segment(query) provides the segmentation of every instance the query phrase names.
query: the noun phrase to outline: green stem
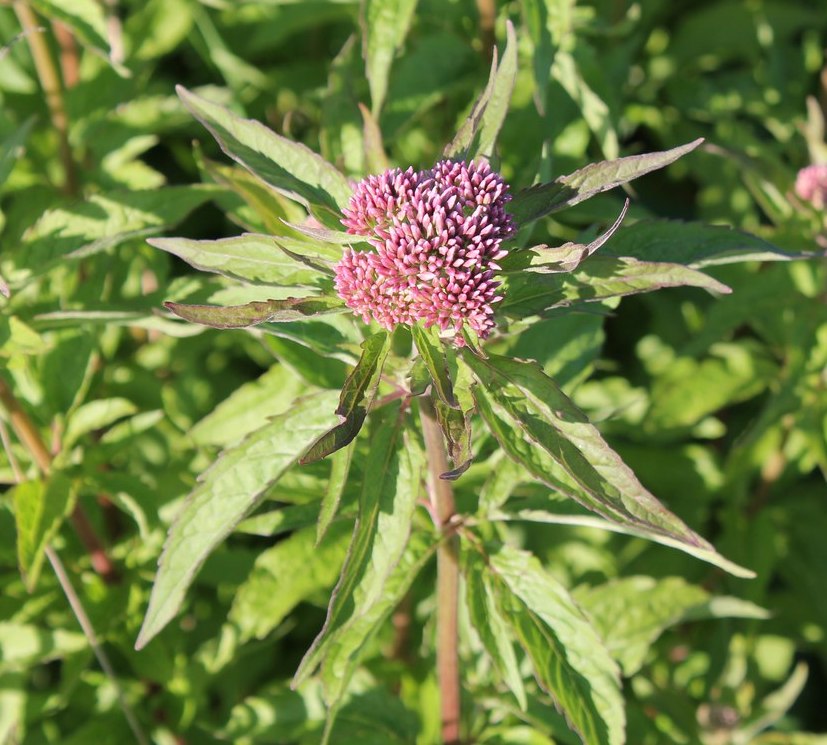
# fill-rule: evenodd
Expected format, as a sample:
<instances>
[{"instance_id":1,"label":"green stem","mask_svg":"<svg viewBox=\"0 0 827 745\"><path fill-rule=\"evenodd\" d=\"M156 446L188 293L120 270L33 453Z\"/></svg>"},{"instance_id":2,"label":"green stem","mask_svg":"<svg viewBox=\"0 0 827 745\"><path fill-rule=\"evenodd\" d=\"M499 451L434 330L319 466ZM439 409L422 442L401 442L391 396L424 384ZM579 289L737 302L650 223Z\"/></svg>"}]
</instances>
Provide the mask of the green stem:
<instances>
[{"instance_id":1,"label":"green stem","mask_svg":"<svg viewBox=\"0 0 827 745\"><path fill-rule=\"evenodd\" d=\"M458 638L459 569L458 560L458 540L456 535L450 534L442 542L437 551L437 671L441 700L441 729L443 745L460 745L460 684ZM452 521L455 515L455 503L451 483L438 477L450 469L441 432L431 400L424 396L421 400L420 411L429 468L429 484L432 514L438 528L446 533L453 532Z\"/></svg>"},{"instance_id":2,"label":"green stem","mask_svg":"<svg viewBox=\"0 0 827 745\"><path fill-rule=\"evenodd\" d=\"M26 37L44 94L52 123L58 135L60 160L63 166L65 176L64 191L72 197L78 194L77 174L68 137L68 118L64 102L60 78L46 42L42 34L35 15L27 3L22 0L17 0L12 4Z\"/></svg>"}]
</instances>

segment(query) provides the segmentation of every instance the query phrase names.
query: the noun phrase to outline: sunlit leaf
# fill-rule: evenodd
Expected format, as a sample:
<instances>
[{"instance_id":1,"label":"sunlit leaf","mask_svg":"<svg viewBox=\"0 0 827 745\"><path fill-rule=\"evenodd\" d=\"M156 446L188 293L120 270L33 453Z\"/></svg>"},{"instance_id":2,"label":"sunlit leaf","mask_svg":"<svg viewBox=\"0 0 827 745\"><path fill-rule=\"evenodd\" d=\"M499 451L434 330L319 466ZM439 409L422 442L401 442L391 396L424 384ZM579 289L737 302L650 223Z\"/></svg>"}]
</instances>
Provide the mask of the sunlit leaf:
<instances>
[{"instance_id":1,"label":"sunlit leaf","mask_svg":"<svg viewBox=\"0 0 827 745\"><path fill-rule=\"evenodd\" d=\"M186 320L215 328L227 329L234 328L242 328L267 323L289 322L326 313L339 312L344 309L343 303L336 297L315 296L300 298L287 298L278 300L256 301L242 305L235 306L189 305L165 301L164 306L174 314Z\"/></svg>"}]
</instances>

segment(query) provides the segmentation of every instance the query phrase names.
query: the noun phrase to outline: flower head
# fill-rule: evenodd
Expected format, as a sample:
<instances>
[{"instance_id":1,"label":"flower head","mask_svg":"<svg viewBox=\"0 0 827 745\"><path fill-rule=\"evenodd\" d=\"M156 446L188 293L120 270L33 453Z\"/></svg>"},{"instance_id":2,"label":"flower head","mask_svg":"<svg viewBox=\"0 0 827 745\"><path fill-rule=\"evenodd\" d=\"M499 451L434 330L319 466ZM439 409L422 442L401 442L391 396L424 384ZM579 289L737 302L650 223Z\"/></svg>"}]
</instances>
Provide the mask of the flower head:
<instances>
[{"instance_id":1,"label":"flower head","mask_svg":"<svg viewBox=\"0 0 827 745\"><path fill-rule=\"evenodd\" d=\"M795 191L798 197L812 204L819 209L823 209L827 204L827 164L816 164L803 168L798 172L795 184Z\"/></svg>"},{"instance_id":2,"label":"flower head","mask_svg":"<svg viewBox=\"0 0 827 745\"><path fill-rule=\"evenodd\" d=\"M398 325L422 321L424 325L454 330L456 344L462 345L461 330L464 322L483 338L494 328L493 304L502 299L496 292L500 283L493 278L506 252L501 243L514 235L515 227L504 206L510 199L506 182L485 162L473 163L445 160L426 171L392 169L359 182L341 220L350 233L365 236L373 250L361 251L347 249L336 267L336 288L345 303L368 321L372 318L389 330Z\"/></svg>"}]
</instances>

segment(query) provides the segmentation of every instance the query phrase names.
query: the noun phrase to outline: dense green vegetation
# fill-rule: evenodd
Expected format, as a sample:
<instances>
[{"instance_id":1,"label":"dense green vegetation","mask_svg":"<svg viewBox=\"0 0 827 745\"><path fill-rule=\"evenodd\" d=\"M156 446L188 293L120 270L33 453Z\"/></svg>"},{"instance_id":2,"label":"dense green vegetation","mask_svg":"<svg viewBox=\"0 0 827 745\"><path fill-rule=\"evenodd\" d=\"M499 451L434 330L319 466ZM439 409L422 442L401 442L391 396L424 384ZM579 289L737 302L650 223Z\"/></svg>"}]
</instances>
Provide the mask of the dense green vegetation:
<instances>
[{"instance_id":1,"label":"dense green vegetation","mask_svg":"<svg viewBox=\"0 0 827 745\"><path fill-rule=\"evenodd\" d=\"M459 742L445 716L446 678L436 654L452 595L436 585L453 551L459 555L460 741L501 745L596 744L825 745L827 672L827 212L794 193L798 170L827 160L827 16L815 1L361 0L20 0L0 5L0 364L0 743L80 745L91 743L419 743ZM331 271L347 240L338 219L356 181L394 166L426 171L446 154L458 159L486 155L511 188L518 233L509 241L496 329L481 345L488 359L418 326L387 334L339 307ZM456 517L427 506L429 492L450 491ZM449 463L430 435L447 434ZM246 232L268 237L218 243ZM456 481L432 478L450 467Z\"/></svg>"}]
</instances>

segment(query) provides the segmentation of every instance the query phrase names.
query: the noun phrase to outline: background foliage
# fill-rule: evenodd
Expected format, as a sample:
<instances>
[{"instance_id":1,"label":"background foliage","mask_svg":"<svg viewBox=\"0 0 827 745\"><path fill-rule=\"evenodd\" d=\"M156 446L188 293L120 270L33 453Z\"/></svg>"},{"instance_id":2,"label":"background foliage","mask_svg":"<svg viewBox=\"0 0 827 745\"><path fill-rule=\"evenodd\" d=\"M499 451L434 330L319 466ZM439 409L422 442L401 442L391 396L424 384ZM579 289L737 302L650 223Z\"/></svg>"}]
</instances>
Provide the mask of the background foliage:
<instances>
[{"instance_id":1,"label":"background foliage","mask_svg":"<svg viewBox=\"0 0 827 745\"><path fill-rule=\"evenodd\" d=\"M0 320L1 378L46 446L41 452L15 439L0 457L0 583L0 742L53 743L130 742L114 682L100 669L43 554L47 542L59 551L142 729L153 742L317 742L325 718L321 691L314 679L292 692L288 683L318 630L347 544L348 526L333 522L322 550L315 549L317 502L328 486L328 467L318 463L285 481L207 562L189 593L183 614L139 653L134 648L166 530L195 481L222 449L281 412L308 385L333 402L353 360L335 349L322 361L287 323L279 336L208 330L175 322L161 311L163 301L234 303L260 299L220 278L194 273L149 237L174 234L210 240L250 230L272 232L304 216L232 167L173 92L178 82L319 151L351 178L394 164L428 167L438 158L487 80L492 38L504 39L507 17L517 28L519 73L497 152L503 177L519 187L571 172L591 161L673 147L704 136L708 144L670 167L634 183L628 221L600 253L634 257L637 244L662 245L662 259L695 264L734 290L722 299L685 287L624 299L613 313L552 317L527 329L502 351L538 361L593 419L650 490L730 558L758 572L757 580L736 579L669 548L580 525L509 521L510 542L533 551L593 619L623 672L630 743L824 743L823 695L827 682L827 517L824 479L827 472L827 318L824 261L724 263L720 258L721 224L750 231L728 249L738 257L823 250L825 218L790 195L797 168L826 159L822 111L827 18L812 2L524 1L499 5L493 26L471 1L319 2L155 0L114 3L31 1L44 30L20 40L20 13L0 6L0 149L2 244L0 275L9 291ZM334 742L432 743L439 737L434 675L432 569L427 567L406 601L410 628L388 626L374 642L332 733ZM494 686L481 640L469 633L463 653L468 734L484 743L577 742L530 682L527 712L507 690ZM548 491L523 479L490 442L477 443L477 461L456 487L459 502L520 500L526 511ZM535 224L532 242L591 241L620 213L624 195L617 189ZM47 43L65 81L65 132L42 90L29 43ZM379 119L385 151L365 124L360 102ZM90 544L90 532L102 536L111 565ZM11 431L13 409L4 398L4 431Z\"/></svg>"}]
</instances>

